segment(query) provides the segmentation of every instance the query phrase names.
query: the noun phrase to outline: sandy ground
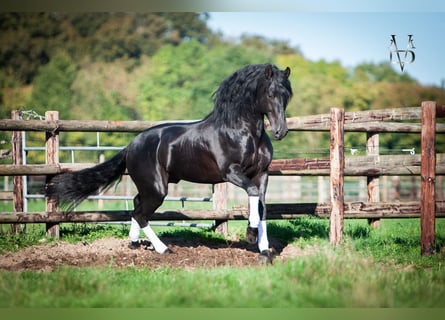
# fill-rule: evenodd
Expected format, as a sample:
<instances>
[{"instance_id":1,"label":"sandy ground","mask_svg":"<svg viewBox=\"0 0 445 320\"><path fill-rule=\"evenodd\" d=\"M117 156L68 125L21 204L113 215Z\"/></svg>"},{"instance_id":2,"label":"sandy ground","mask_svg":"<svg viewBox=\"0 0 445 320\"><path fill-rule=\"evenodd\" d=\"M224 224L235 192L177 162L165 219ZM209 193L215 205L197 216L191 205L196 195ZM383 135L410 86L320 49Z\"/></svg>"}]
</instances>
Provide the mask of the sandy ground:
<instances>
[{"instance_id":1,"label":"sandy ground","mask_svg":"<svg viewBox=\"0 0 445 320\"><path fill-rule=\"evenodd\" d=\"M206 243L202 240L185 240L181 238L166 238L162 239L174 253L161 255L155 252L147 243L136 249L128 248L129 240L116 238L103 238L90 243L80 243L73 244L61 241L41 244L23 248L16 252L7 252L0 255L0 270L17 271L35 271L48 272L62 266L80 267L89 266L111 266L119 268L135 267L152 269L166 267L192 269L201 267L210 268L221 266L233 266L237 267L259 265L259 255L254 246L242 241L226 241L226 243ZM285 246L271 238L271 246L274 253L274 261L281 261L291 258L309 254L313 249L303 249L289 245Z\"/></svg>"}]
</instances>

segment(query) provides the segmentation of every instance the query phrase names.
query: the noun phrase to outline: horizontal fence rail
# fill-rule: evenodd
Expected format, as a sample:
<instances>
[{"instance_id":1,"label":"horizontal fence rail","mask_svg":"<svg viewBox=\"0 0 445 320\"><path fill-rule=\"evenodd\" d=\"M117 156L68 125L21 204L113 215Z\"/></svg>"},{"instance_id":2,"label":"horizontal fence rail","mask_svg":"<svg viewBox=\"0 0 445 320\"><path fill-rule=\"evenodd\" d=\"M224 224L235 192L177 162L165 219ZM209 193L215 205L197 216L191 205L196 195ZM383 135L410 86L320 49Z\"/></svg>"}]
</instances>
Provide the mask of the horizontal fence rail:
<instances>
[{"instance_id":1,"label":"horizontal fence rail","mask_svg":"<svg viewBox=\"0 0 445 320\"><path fill-rule=\"evenodd\" d=\"M369 176L373 175L386 176L401 176L420 175L421 163L421 155L380 155L378 156L355 156L345 157L345 176ZM269 168L269 174L278 176L285 175L314 176L329 176L330 170L330 158L301 158L299 159L279 159L273 160ZM0 165L0 175L16 176L19 175L45 175L56 174L74 170L79 170L94 166L97 164L89 163L76 164L68 163L60 163L62 164L46 165L35 164L25 165ZM445 175L445 154L437 154L436 171L436 175Z\"/></svg>"},{"instance_id":2,"label":"horizontal fence rail","mask_svg":"<svg viewBox=\"0 0 445 320\"><path fill-rule=\"evenodd\" d=\"M80 211L65 213L19 212L5 212L1 214L3 223L45 223L76 222L105 222L130 221L132 211L126 210L105 211ZM349 219L392 218L419 218L421 206L419 202L356 202L344 202L344 218ZM157 212L153 215L152 220L166 221L171 220L244 220L248 218L248 208L240 205L229 210L168 210L161 212ZM295 219L304 216L313 216L323 218L329 218L331 211L331 205L327 203L292 203L286 204L266 204L268 219ZM436 201L436 217L445 217L445 201Z\"/></svg>"},{"instance_id":3,"label":"horizontal fence rail","mask_svg":"<svg viewBox=\"0 0 445 320\"><path fill-rule=\"evenodd\" d=\"M198 120L173 121L119 121L83 120L12 120L0 120L0 131L37 131L60 132L66 131L77 132L140 132L157 125L169 123L191 123ZM421 112L419 107L411 107L407 108L399 108L379 110L349 112L345 112L345 121L344 132L388 132L421 133L421 123L401 123L401 121L412 121L421 119ZM287 118L288 129L292 131L324 131L328 132L330 129L330 114L322 114L320 115L312 115ZM445 124L438 123L436 127L436 132L441 133L445 132ZM438 106L439 111L438 115L445 114L445 106Z\"/></svg>"}]
</instances>

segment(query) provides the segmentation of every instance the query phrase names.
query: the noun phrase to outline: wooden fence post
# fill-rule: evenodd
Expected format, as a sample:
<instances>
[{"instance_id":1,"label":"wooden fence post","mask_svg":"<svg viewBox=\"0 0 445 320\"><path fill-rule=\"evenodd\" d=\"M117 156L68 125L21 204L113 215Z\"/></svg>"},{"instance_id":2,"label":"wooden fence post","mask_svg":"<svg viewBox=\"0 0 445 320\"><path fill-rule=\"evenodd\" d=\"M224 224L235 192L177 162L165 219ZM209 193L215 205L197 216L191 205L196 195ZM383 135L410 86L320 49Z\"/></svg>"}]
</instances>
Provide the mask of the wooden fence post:
<instances>
[{"instance_id":1,"label":"wooden fence post","mask_svg":"<svg viewBox=\"0 0 445 320\"><path fill-rule=\"evenodd\" d=\"M59 132L56 130L51 132L46 131L46 164L59 164ZM60 227L58 223L47 223L46 226L47 237L53 237L57 239L60 237ZM46 211L49 215L58 211L56 200L54 199L46 198ZM47 111L45 114L45 119L48 121L52 121L59 120L59 115L58 111Z\"/></svg>"},{"instance_id":2,"label":"wooden fence post","mask_svg":"<svg viewBox=\"0 0 445 320\"><path fill-rule=\"evenodd\" d=\"M23 185L25 184L23 182L24 176L13 176L13 206L15 212L23 212L24 210ZM23 155L22 151L23 147L22 135L23 135L22 131L12 131L12 160L14 165L23 165ZM20 224L11 224L11 231L13 234L17 234L21 232L21 230L25 231ZM11 111L11 116L13 120L20 120L20 111L16 110Z\"/></svg>"},{"instance_id":3,"label":"wooden fence post","mask_svg":"<svg viewBox=\"0 0 445 320\"><path fill-rule=\"evenodd\" d=\"M435 175L436 165L435 142L436 112L436 103L431 101L422 102L422 115L421 122L422 126L421 131L421 255L430 255L434 253L435 249Z\"/></svg>"},{"instance_id":4,"label":"wooden fence post","mask_svg":"<svg viewBox=\"0 0 445 320\"><path fill-rule=\"evenodd\" d=\"M332 108L330 115L330 192L331 202L330 225L330 232L329 237L331 245L338 245L342 242L343 238L344 195L344 169L345 165L344 150L344 110L337 108Z\"/></svg>"},{"instance_id":5,"label":"wooden fence post","mask_svg":"<svg viewBox=\"0 0 445 320\"><path fill-rule=\"evenodd\" d=\"M367 176L367 189L368 193L367 198L368 202L380 202L379 176ZM374 132L367 132L366 154L370 156L379 156L379 134ZM368 219L368 223L375 228L379 227L380 223L380 219L375 219L371 218Z\"/></svg>"},{"instance_id":6,"label":"wooden fence post","mask_svg":"<svg viewBox=\"0 0 445 320\"><path fill-rule=\"evenodd\" d=\"M227 209L227 183L221 183L213 185L213 208L216 212L221 210L226 211ZM226 237L228 236L228 220L215 220L215 224L214 231Z\"/></svg>"}]
</instances>

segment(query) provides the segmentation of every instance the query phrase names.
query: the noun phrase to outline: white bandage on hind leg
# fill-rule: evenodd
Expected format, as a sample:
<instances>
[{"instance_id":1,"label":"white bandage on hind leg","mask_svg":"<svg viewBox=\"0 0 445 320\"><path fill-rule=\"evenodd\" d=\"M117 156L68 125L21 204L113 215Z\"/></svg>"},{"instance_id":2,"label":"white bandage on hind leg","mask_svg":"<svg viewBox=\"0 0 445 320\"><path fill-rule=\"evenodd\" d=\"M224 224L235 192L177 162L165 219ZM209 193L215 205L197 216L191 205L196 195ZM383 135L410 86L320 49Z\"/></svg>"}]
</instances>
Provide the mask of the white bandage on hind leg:
<instances>
[{"instance_id":1,"label":"white bandage on hind leg","mask_svg":"<svg viewBox=\"0 0 445 320\"><path fill-rule=\"evenodd\" d=\"M260 220L259 213L259 197L257 196L249 196L249 226L253 228L258 228Z\"/></svg>"},{"instance_id":2,"label":"white bandage on hind leg","mask_svg":"<svg viewBox=\"0 0 445 320\"><path fill-rule=\"evenodd\" d=\"M139 241L140 233L141 228L140 227L137 221L133 218L131 218L131 222L130 226L129 237L132 242L136 242Z\"/></svg>"},{"instance_id":3,"label":"white bandage on hind leg","mask_svg":"<svg viewBox=\"0 0 445 320\"><path fill-rule=\"evenodd\" d=\"M154 232L151 227L152 226L148 225L142 229L146 235L149 240L152 244L155 249L156 252L161 253L165 253L168 248L158 237Z\"/></svg>"},{"instance_id":4,"label":"white bandage on hind leg","mask_svg":"<svg viewBox=\"0 0 445 320\"><path fill-rule=\"evenodd\" d=\"M266 221L262 220L259 225L258 236L258 243L259 251L262 252L266 250L268 251L269 249L269 243L267 234L267 230Z\"/></svg>"}]
</instances>

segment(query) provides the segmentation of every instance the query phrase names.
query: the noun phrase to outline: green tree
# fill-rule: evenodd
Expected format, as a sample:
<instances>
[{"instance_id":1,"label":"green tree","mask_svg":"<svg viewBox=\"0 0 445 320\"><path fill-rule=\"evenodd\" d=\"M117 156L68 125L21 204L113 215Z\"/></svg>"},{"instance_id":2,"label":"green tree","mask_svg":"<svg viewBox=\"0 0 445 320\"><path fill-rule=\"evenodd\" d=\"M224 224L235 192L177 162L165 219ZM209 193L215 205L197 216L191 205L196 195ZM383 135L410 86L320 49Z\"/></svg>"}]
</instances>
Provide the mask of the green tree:
<instances>
[{"instance_id":1,"label":"green tree","mask_svg":"<svg viewBox=\"0 0 445 320\"><path fill-rule=\"evenodd\" d=\"M38 112L42 114L48 110L58 110L61 118L68 119L70 112L70 102L72 94L71 85L76 76L77 68L76 64L75 64L66 52L59 52L47 65L41 68L34 82L30 106Z\"/></svg>"},{"instance_id":2,"label":"green tree","mask_svg":"<svg viewBox=\"0 0 445 320\"><path fill-rule=\"evenodd\" d=\"M59 110L61 119L140 119L153 120L200 119L209 113L213 107L212 96L221 81L233 72L247 64L273 62L281 68L290 67L294 96L287 109L287 116L297 116L329 113L330 107L341 107L351 111L417 106L424 100L434 100L443 105L445 94L443 89L421 86L407 72L401 73L387 63L366 63L347 69L338 62L310 61L303 56L299 48L292 47L285 41L270 39L256 35L245 35L233 42L223 40L223 35L212 33L207 26L208 15L204 13L0 13L0 115L9 119L11 109L34 108L40 114L49 109ZM302 155L321 156L320 150L328 151L330 135L322 133L291 133L285 140L274 143L276 157L293 157ZM395 150L401 146L419 145L419 135L382 135L380 141L382 149ZM365 134L349 134L345 135L347 146L364 146ZM94 143L95 139L76 132L70 140L82 145ZM105 135L103 140L116 145L126 144L124 138ZM439 134L438 141L443 140Z\"/></svg>"},{"instance_id":3,"label":"green tree","mask_svg":"<svg viewBox=\"0 0 445 320\"><path fill-rule=\"evenodd\" d=\"M68 19L74 29L77 33L79 35L84 38L91 36L109 19L109 13L100 13L90 12L88 13L75 13L68 16Z\"/></svg>"},{"instance_id":4,"label":"green tree","mask_svg":"<svg viewBox=\"0 0 445 320\"><path fill-rule=\"evenodd\" d=\"M376 64L366 63L358 65L354 68L353 75L355 77L365 81L375 82L408 83L414 83L415 81L408 73L404 73L400 74L395 71L391 66L391 65L385 62L380 62L382 63Z\"/></svg>"},{"instance_id":5,"label":"green tree","mask_svg":"<svg viewBox=\"0 0 445 320\"><path fill-rule=\"evenodd\" d=\"M212 96L221 81L235 71L248 63L263 63L270 62L273 57L259 51L232 44L223 44L209 47L193 39L176 46L168 45L160 49L153 57L150 70L140 87L139 104L141 108L141 117L148 120L199 119L210 113L213 107Z\"/></svg>"},{"instance_id":6,"label":"green tree","mask_svg":"<svg viewBox=\"0 0 445 320\"><path fill-rule=\"evenodd\" d=\"M31 84L40 67L46 65L57 51L64 50L77 62L87 58L91 58L97 61L106 61L111 62L117 59L126 58L134 59L133 66L137 64L142 55L152 55L165 44L177 45L184 41L194 38L204 43L212 35L206 24L209 15L202 13L99 13L33 13L21 12L19 13L0 13L0 69L5 69L7 76L13 76L26 84Z\"/></svg>"}]
</instances>

